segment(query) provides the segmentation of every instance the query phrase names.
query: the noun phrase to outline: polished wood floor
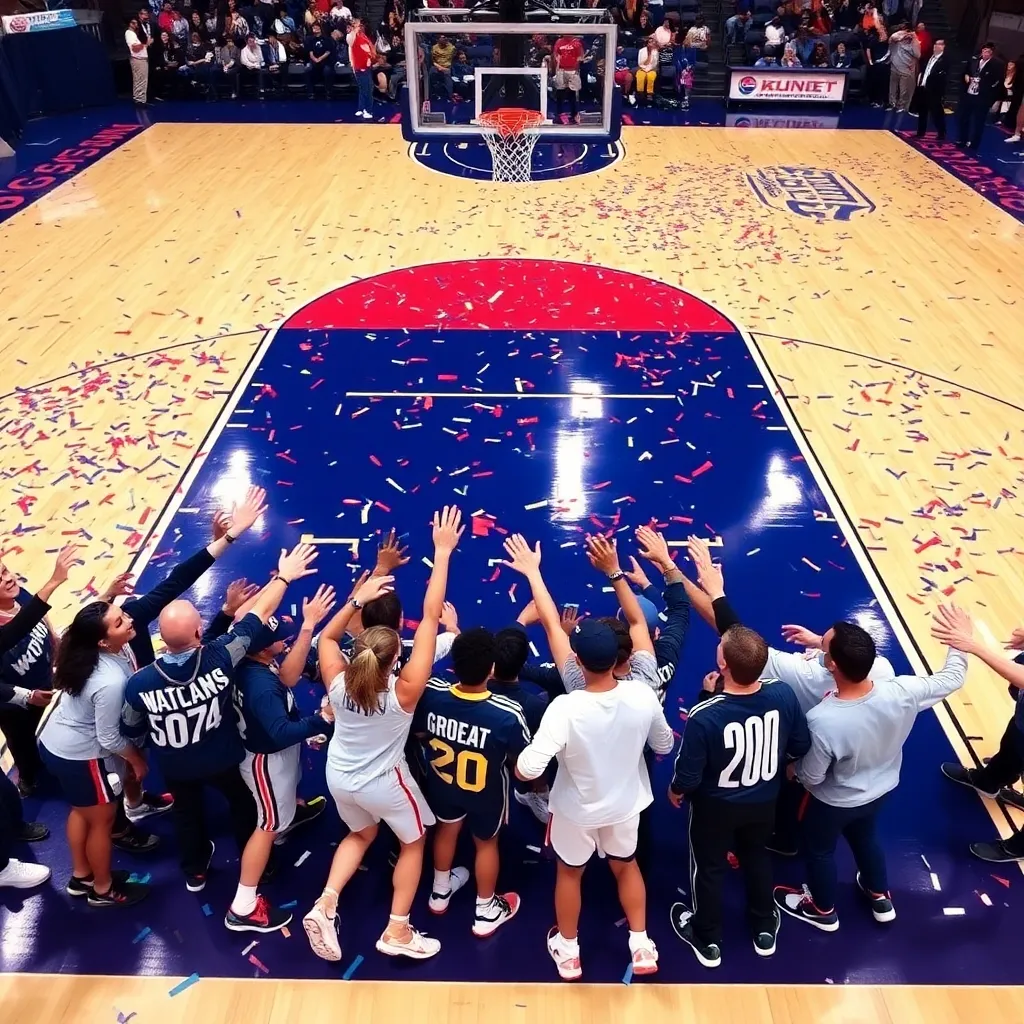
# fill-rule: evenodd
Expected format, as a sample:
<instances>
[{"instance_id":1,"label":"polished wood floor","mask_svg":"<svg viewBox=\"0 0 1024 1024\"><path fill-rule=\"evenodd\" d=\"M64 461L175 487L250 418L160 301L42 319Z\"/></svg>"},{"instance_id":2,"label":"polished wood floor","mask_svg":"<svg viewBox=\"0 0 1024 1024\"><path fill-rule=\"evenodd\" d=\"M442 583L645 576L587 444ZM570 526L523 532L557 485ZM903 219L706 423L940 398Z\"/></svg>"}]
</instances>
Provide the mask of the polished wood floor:
<instances>
[{"instance_id":1,"label":"polished wood floor","mask_svg":"<svg viewBox=\"0 0 1024 1024\"><path fill-rule=\"evenodd\" d=\"M1022 482L1024 412L1019 403L1024 228L887 132L626 128L626 158L604 173L517 189L451 179L410 164L397 126L160 124L153 127L0 227L0 306L3 326L0 470L6 481L0 516L6 561L37 580L60 534L81 539L86 559L56 615L57 622L137 551L267 329L306 301L338 285L394 267L465 257L517 255L597 262L678 284L713 303L751 334L830 481L861 532L911 636L929 661L939 656L926 628L931 609L943 593L968 606L986 636L1002 640L1017 625L1024 574L1017 496ZM170 1001L164 979L0 977L0 1020L116 1021L118 1011L168 1023L189 1016L221 1021L325 1020L350 1011L395 1020L416 1002L442 1021L549 1019L630 1020L666 1013L691 1019L783 1022L1023 1020L1024 998L1015 990L682 988L568 989L561 987L331 985L310 983L205 981ZM755 198L744 173L765 164L804 164L843 172L877 204L875 213L824 224L767 208ZM953 708L979 757L994 750L1009 711L1003 685L977 665ZM970 756L947 716L946 729L962 758Z\"/></svg>"}]
</instances>

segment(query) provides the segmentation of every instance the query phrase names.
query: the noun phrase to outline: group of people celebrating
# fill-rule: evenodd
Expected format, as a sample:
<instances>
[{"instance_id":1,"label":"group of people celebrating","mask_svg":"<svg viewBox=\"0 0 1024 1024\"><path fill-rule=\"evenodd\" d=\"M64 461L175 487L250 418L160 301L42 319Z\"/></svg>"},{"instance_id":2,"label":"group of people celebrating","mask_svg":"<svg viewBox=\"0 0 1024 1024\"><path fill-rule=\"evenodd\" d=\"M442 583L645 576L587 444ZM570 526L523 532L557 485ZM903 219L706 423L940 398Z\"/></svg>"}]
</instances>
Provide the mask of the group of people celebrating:
<instances>
[{"instance_id":1,"label":"group of people celebrating","mask_svg":"<svg viewBox=\"0 0 1024 1024\"><path fill-rule=\"evenodd\" d=\"M959 607L939 606L932 633L949 648L944 668L929 676L898 676L860 624L840 620L819 635L799 625L783 626L783 637L800 652L777 651L743 622L726 597L722 570L699 537L686 542L696 579L686 577L653 524L635 529L636 553L664 578L660 595L635 556L623 569L613 531L586 536L585 555L618 599L616 616L589 617L556 605L542 573L541 545L511 534L500 565L526 579L532 599L508 628L463 628L446 597L451 564L464 530L460 510L445 506L432 518L430 574L415 635L405 640L395 573L410 559L392 530L343 603L329 583L317 586L291 624L275 615L288 589L316 571L312 544L281 551L273 576L263 586L236 579L209 624L183 595L266 511L266 492L253 486L235 508L214 517L212 541L144 595L133 594L128 574L79 611L59 639L46 622L47 600L75 562L74 548L62 551L51 579L33 597L4 565L0 579L1 702L21 710L53 704L38 726L38 755L68 801L67 835L72 869L65 891L97 907L130 907L146 897L149 886L111 867L113 847L144 853L157 844L137 822L170 811L187 891L203 891L215 850L203 807L206 789L222 793L241 858L237 888L223 922L232 931L273 932L293 918L260 893L261 882L274 872L274 840L320 816L327 801L298 798L303 744L327 744L326 785L347 832L337 847L322 893L301 920L315 954L328 961L341 959L342 896L384 823L397 842L390 915L375 946L383 955L425 959L438 954L441 944L410 923L432 826L429 912L444 914L458 891L474 882L473 935L488 937L517 916L522 896L501 889L499 843L512 795L544 822L557 863L554 925L545 941L561 979L583 976L579 931L582 875L595 853L607 860L617 885L634 975L656 973L660 953L648 933L645 870L650 865L651 759L678 746L663 711L693 609L720 635L716 659L688 713L666 799L688 809L689 896L671 907L671 927L704 967L717 968L722 958L722 890L731 854L745 876L749 925L756 954L773 955L783 915L829 933L839 928L835 850L842 835L857 861L856 885L876 922L896 919L877 825L880 808L899 782L902 748L918 714L964 685L968 653L984 659L1016 689L1024 688L1024 668L986 650ZM0 776L0 885L31 889L49 879L49 868L11 857L13 842L45 838L46 828L23 820L15 784ZM1022 722L1013 720L998 755L986 769L941 768L951 780L989 794L1021 773ZM805 857L806 884L775 887L772 853ZM315 714L301 714L291 691L303 676L322 682L324 693ZM975 844L971 852L994 863L1024 858L1012 841ZM527 629L538 622L545 633L553 664L531 665ZM41 654L43 669L32 688L8 683L12 665L25 673ZM474 841L473 869L456 864L458 837L465 826ZM162 796L142 787L152 764L168 789ZM21 733L11 747L27 766L32 752ZM435 675L435 664L448 657L454 682ZM155 623L163 648L158 656L148 629Z\"/></svg>"}]
</instances>

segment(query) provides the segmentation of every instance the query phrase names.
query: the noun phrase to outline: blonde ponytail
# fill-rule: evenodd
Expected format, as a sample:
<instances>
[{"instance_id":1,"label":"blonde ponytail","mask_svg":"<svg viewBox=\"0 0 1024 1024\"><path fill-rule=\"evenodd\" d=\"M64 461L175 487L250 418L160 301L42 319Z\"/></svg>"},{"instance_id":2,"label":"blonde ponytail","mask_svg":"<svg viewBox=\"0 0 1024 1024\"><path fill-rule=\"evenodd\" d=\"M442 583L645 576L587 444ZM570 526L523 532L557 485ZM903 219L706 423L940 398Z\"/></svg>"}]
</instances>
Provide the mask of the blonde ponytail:
<instances>
[{"instance_id":1,"label":"blonde ponytail","mask_svg":"<svg viewBox=\"0 0 1024 1024\"><path fill-rule=\"evenodd\" d=\"M375 626L365 630L356 638L352 657L345 672L345 691L350 700L366 715L375 714L379 709L379 694L387 690L389 671L400 650L401 641L398 633L389 627Z\"/></svg>"}]
</instances>

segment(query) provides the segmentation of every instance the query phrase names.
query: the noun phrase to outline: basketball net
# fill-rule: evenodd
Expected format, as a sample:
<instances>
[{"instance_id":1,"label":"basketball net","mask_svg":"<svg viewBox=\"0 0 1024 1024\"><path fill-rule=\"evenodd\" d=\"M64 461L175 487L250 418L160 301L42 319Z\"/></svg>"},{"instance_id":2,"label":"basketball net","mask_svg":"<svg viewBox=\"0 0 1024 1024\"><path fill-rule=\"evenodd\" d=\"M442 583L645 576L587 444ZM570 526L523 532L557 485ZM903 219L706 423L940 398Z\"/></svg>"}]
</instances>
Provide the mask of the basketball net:
<instances>
[{"instance_id":1,"label":"basketball net","mask_svg":"<svg viewBox=\"0 0 1024 1024\"><path fill-rule=\"evenodd\" d=\"M492 156L492 180L503 182L527 182L531 180L532 154L539 135L539 127L543 122L543 116L540 112L519 108L501 108L481 113L478 119L482 134Z\"/></svg>"}]
</instances>

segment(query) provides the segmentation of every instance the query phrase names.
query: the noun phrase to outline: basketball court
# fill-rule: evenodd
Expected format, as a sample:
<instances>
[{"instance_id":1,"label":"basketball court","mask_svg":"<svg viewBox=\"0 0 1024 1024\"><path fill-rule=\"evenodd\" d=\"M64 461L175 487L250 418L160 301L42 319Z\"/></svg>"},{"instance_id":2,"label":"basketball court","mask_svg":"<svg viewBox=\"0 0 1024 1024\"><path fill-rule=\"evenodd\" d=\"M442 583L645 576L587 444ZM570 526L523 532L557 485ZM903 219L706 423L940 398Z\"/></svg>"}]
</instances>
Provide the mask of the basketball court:
<instances>
[{"instance_id":1,"label":"basketball court","mask_svg":"<svg viewBox=\"0 0 1024 1024\"><path fill-rule=\"evenodd\" d=\"M320 543L319 579L344 587L392 524L408 534L414 556L398 585L413 618L426 574L426 513L454 499L471 518L449 594L464 623L501 627L523 607L522 587L496 564L507 531L541 540L553 595L601 615L610 602L581 554L584 533L657 519L673 544L694 532L711 539L724 563L729 594L747 621L779 646L784 621L820 628L854 615L902 672L934 670L944 655L929 636L929 617L939 599L961 602L993 643L1017 626L1024 575L1018 511L1024 420L1018 385L1022 226L892 132L581 125L538 125L534 165L577 168L516 185L488 180L487 148L449 116L434 125L153 123L0 225L5 495L0 511L7 564L26 570L48 562L58 534L80 539L86 554L58 623L133 558L144 583L205 541L209 512L253 482L268 487L273 509L260 542L246 542L196 588L203 611L213 610L228 579L269 569L273 552L306 536ZM54 890L0 901L0 1001L4 1022L325 1020L353 1013L388 1021L415 1011L443 1021L713 1019L763 1021L1019 1021L1024 1015L1016 944L1024 875L970 858L967 843L1007 834L1024 816L944 782L941 761L972 763L994 751L1011 709L1003 683L974 663L965 689L918 722L884 823L898 922L880 930L856 904L851 864L841 859L841 931L828 936L784 922L774 959L758 960L742 933L740 883L730 884L723 968L707 973L670 932L667 908L686 887L684 823L662 799L655 819L660 858L649 884L649 930L662 952L658 976L623 985L626 946L613 893L601 870L590 872L581 931L586 985L560 986L544 949L555 872L534 819L515 815L503 853L503 882L523 895L520 918L487 943L471 938L467 902L428 922L424 899L413 916L444 944L436 960L406 968L375 955L372 937L388 895L387 851L377 850L342 901L342 963L328 966L311 955L299 930L252 939L227 933L220 920L234 877L229 841L220 847L207 891L184 898L167 821L154 824L166 847L154 860L120 865L153 876L152 896L128 914L101 918ZM270 897L302 913L319 891L340 826L331 811L308 833L289 838ZM714 655L714 637L695 620L666 707L676 729ZM55 832L38 856L66 876L59 803L29 805ZM321 756L308 754L302 793L324 792ZM779 882L801 882L799 863L778 861ZM654 792L664 793L671 766L657 765Z\"/></svg>"}]
</instances>

